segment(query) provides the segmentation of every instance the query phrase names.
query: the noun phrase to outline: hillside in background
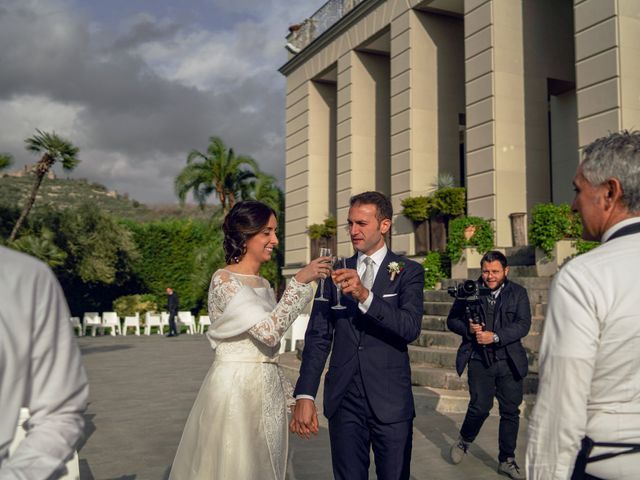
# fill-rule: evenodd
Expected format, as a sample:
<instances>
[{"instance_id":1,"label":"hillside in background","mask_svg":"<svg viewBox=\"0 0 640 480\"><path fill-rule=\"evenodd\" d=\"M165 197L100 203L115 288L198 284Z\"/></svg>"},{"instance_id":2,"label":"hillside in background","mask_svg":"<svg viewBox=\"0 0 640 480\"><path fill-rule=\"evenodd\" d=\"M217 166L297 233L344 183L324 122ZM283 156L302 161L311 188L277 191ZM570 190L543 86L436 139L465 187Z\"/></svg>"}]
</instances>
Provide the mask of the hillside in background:
<instances>
[{"instance_id":1,"label":"hillside in background","mask_svg":"<svg viewBox=\"0 0 640 480\"><path fill-rule=\"evenodd\" d=\"M193 205L168 205L154 206L146 205L114 191L109 191L105 186L82 179L55 179L45 178L41 186L34 206L35 210L48 206L58 209L76 207L85 202L92 202L98 204L100 208L119 218L123 218L141 222L175 218L186 218L209 219L218 207L208 206L203 210ZM33 180L31 177L15 177L6 175L0 177L0 205L15 206L21 206L31 188Z\"/></svg>"}]
</instances>

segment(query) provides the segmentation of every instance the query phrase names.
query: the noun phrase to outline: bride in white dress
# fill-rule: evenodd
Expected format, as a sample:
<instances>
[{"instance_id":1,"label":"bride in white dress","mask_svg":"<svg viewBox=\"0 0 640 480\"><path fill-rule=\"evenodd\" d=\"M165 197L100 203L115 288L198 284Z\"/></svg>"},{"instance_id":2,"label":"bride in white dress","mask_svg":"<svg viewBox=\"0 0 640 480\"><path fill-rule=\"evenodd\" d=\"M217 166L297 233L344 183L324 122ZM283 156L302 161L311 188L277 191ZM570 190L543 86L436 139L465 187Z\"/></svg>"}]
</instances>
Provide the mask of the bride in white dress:
<instances>
[{"instance_id":1,"label":"bride in white dress","mask_svg":"<svg viewBox=\"0 0 640 480\"><path fill-rule=\"evenodd\" d=\"M227 266L213 274L208 297L209 312L212 323L207 335L214 351L214 361L203 383L187 421L172 467L170 479L177 480L213 479L254 480L284 480L288 445L287 406L293 403L292 388L278 365L278 353L281 337L312 297L311 282L330 273L327 257L316 259L299 271L291 280L278 304L268 282L258 274L260 265L270 259L273 248L277 245L275 212L269 207L257 201L237 202L225 219L223 227L225 236L224 245Z\"/></svg>"}]
</instances>

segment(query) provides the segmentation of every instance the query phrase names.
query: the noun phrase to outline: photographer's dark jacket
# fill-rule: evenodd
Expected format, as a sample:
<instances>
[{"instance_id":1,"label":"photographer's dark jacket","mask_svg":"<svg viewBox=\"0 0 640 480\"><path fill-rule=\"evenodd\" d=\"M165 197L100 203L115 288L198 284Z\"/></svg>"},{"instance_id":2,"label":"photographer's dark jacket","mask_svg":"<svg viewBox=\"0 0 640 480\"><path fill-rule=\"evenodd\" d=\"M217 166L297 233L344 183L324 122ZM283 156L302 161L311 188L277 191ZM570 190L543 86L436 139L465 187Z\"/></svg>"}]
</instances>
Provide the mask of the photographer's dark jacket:
<instances>
[{"instance_id":1,"label":"photographer's dark jacket","mask_svg":"<svg viewBox=\"0 0 640 480\"><path fill-rule=\"evenodd\" d=\"M530 305L526 289L518 284L505 279L504 285L497 299L494 310L494 318L492 331L498 335L501 340L491 348L506 350L506 355L513 363L518 373L522 377L526 376L528 369L528 362L525 350L520 340L528 334L531 324L531 314ZM447 325L450 330L462 336L462 343L458 350L456 360L456 368L458 375L462 374L471 357L473 350L479 348L474 336L470 331L468 319L465 314L466 299L456 299L447 319ZM488 305L486 297L481 297L482 309L486 313Z\"/></svg>"}]
</instances>

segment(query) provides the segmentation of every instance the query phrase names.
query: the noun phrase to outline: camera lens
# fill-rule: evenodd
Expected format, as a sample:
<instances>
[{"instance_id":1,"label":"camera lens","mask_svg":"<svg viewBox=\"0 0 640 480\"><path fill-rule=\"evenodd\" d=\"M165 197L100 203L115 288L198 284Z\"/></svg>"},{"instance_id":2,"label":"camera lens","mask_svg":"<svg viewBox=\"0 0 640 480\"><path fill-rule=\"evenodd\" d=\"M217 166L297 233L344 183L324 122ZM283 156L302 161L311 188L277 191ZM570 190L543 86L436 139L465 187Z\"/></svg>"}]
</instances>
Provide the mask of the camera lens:
<instances>
[{"instance_id":1,"label":"camera lens","mask_svg":"<svg viewBox=\"0 0 640 480\"><path fill-rule=\"evenodd\" d=\"M475 293L476 289L476 282L472 280L466 280L463 284L463 290L467 295L471 295Z\"/></svg>"}]
</instances>

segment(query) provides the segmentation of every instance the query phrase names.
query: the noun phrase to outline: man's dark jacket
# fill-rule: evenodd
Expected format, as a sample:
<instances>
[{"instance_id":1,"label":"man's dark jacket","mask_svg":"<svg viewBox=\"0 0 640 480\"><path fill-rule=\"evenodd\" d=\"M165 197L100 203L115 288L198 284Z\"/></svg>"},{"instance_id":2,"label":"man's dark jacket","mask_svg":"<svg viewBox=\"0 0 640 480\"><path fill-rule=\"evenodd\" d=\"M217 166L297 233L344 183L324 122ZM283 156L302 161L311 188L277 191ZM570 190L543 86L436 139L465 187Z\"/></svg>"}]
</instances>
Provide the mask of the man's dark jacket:
<instances>
[{"instance_id":1,"label":"man's dark jacket","mask_svg":"<svg viewBox=\"0 0 640 480\"><path fill-rule=\"evenodd\" d=\"M179 298L175 290L172 294L168 295L168 311L176 316L179 308Z\"/></svg>"},{"instance_id":2,"label":"man's dark jacket","mask_svg":"<svg viewBox=\"0 0 640 480\"><path fill-rule=\"evenodd\" d=\"M360 311L356 300L349 295L343 296L341 302L347 308L343 310L330 309L336 302L336 288L331 280L325 281L325 296L330 302L315 302L306 333L299 378L296 385L295 394L306 394L315 397L327 357L331 354L324 390L324 413L327 418L331 418L338 408L358 369L361 373L367 399L376 417L383 423L393 423L412 419L415 413L411 384L411 372L407 345L414 341L420 334L423 309L424 272L421 265L388 251L378 271L371 290L375 296L366 314ZM389 262L404 263L404 270L392 281L388 270ZM357 255L347 259L347 268L356 269Z\"/></svg>"},{"instance_id":3,"label":"man's dark jacket","mask_svg":"<svg viewBox=\"0 0 640 480\"><path fill-rule=\"evenodd\" d=\"M506 348L507 355L513 363L520 377L525 377L528 371L528 362L525 350L520 340L528 334L531 324L531 316L530 305L526 289L518 284L506 279L502 290L497 299L494 312L494 323L492 331L498 335L500 340L495 346ZM468 318L465 317L465 300L456 299L447 319L447 325L450 330L462 336L462 343L457 351L456 366L457 373L461 376L469 361L476 342L475 335L470 332ZM487 301L484 297L481 304L486 313L487 307Z\"/></svg>"}]
</instances>

